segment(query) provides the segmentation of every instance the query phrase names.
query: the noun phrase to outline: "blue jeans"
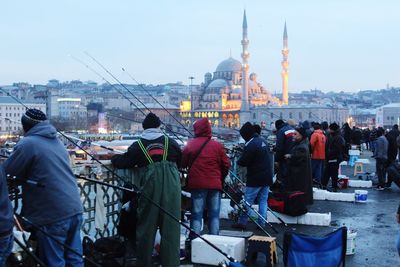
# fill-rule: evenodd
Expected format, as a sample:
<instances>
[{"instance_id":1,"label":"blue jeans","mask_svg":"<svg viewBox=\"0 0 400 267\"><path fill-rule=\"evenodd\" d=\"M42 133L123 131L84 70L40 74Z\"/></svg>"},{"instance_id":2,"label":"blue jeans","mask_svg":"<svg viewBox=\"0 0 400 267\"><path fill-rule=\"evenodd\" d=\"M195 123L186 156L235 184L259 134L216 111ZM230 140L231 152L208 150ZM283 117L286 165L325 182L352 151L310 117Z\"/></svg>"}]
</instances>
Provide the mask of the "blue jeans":
<instances>
[{"instance_id":1,"label":"blue jeans","mask_svg":"<svg viewBox=\"0 0 400 267\"><path fill-rule=\"evenodd\" d=\"M8 235L8 236L0 238L0 267L4 267L8 256L9 256L12 250L13 244L13 234Z\"/></svg>"},{"instance_id":2,"label":"blue jeans","mask_svg":"<svg viewBox=\"0 0 400 267\"><path fill-rule=\"evenodd\" d=\"M260 187L248 187L247 185L245 192L245 200L249 205L253 205L254 201L259 194L259 213L265 220L261 219L263 218L258 218L258 223L262 226L264 226L267 219L268 198L269 188L268 186ZM243 212L239 218L239 223L244 225L246 224L248 220L248 216L254 216L251 209L249 208L247 204L246 203L247 215Z\"/></svg>"},{"instance_id":3,"label":"blue jeans","mask_svg":"<svg viewBox=\"0 0 400 267\"><path fill-rule=\"evenodd\" d=\"M321 183L322 176L323 174L324 160L312 159L311 162L312 169L312 173L313 179Z\"/></svg>"},{"instance_id":4,"label":"blue jeans","mask_svg":"<svg viewBox=\"0 0 400 267\"><path fill-rule=\"evenodd\" d=\"M191 204L192 208L190 226L196 232L194 233L200 234L201 230L201 223L203 216L204 208L207 203L208 215L208 225L209 233L213 235L219 235L219 226L220 222L219 219L221 200L221 193L219 190L203 189L197 189L191 191Z\"/></svg>"},{"instance_id":5,"label":"blue jeans","mask_svg":"<svg viewBox=\"0 0 400 267\"><path fill-rule=\"evenodd\" d=\"M80 236L80 230L82 223L82 215L78 214L58 222L40 227L40 228L50 236L48 236L40 231L37 231L38 251L39 258L43 261L45 265L53 267L83 267L84 265L82 258L56 242L52 239L55 239L71 248L77 253L82 254L82 244Z\"/></svg>"}]
</instances>

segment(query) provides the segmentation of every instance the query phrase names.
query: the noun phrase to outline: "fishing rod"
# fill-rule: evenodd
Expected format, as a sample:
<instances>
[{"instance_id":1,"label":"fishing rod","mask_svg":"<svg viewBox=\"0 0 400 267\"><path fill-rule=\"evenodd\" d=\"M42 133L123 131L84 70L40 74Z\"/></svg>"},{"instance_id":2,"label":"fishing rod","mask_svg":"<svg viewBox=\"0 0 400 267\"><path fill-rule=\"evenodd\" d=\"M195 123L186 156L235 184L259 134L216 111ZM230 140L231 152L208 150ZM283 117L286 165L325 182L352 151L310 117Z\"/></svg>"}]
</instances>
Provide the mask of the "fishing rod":
<instances>
[{"instance_id":1,"label":"fishing rod","mask_svg":"<svg viewBox=\"0 0 400 267\"><path fill-rule=\"evenodd\" d=\"M149 94L149 91L145 89L143 85L138 82L125 68L122 68L122 71L126 73L133 81L137 83L140 88L144 91L158 104L180 125L189 133L191 134L191 132L186 128L184 126L181 122L166 109L150 92ZM102 66L100 63L87 53L87 55L97 62L101 66ZM104 68L103 68L104 70L106 69ZM109 73L108 70L107 73Z\"/></svg>"},{"instance_id":2,"label":"fishing rod","mask_svg":"<svg viewBox=\"0 0 400 267\"><path fill-rule=\"evenodd\" d=\"M150 113L152 111L141 101L123 84L122 84L120 80L113 75L109 70L96 59L92 56L86 52L85 53L97 64L107 73L116 81L120 84L119 85L123 87L140 102ZM279 232L268 222L267 222L270 227L277 233ZM246 212L245 214L251 219L252 219L249 213ZM227 196L231 196L226 192L223 188L223 191ZM258 226L266 232L264 228L259 225ZM187 130L191 135L193 138L193 134L188 130ZM255 210L250 206L249 208L255 212ZM183 142L180 137L176 136L177 138ZM100 75L105 81L106 79ZM185 127L184 125L181 126Z\"/></svg>"},{"instance_id":3,"label":"fishing rod","mask_svg":"<svg viewBox=\"0 0 400 267\"><path fill-rule=\"evenodd\" d=\"M14 214L14 218L17 229L22 233L22 237L24 242L25 242L25 246L17 237L14 237L14 241L28 254L39 266L47 267L46 266L35 254L33 249L29 244L29 243L26 239L23 228L22 227L17 217Z\"/></svg>"},{"instance_id":4,"label":"fishing rod","mask_svg":"<svg viewBox=\"0 0 400 267\"><path fill-rule=\"evenodd\" d=\"M129 98L120 90L114 85L112 84L100 74L95 70L83 61L74 56L70 55L70 57L87 68L99 77L108 84L114 89L122 96L129 101L131 105L132 105L137 109L145 116L148 115L140 108L139 108L137 104L133 103L133 101ZM150 112L152 111L136 96L123 84L119 82L120 87L121 86L129 92L144 108ZM162 122L161 122L167 129L168 130L172 132L175 137L179 138L168 126L168 125ZM164 134L166 133L163 130Z\"/></svg>"},{"instance_id":5,"label":"fishing rod","mask_svg":"<svg viewBox=\"0 0 400 267\"><path fill-rule=\"evenodd\" d=\"M68 137L82 143L85 142L86 142L86 145L93 145L102 148L106 150L113 152L119 153L122 154L126 152L120 150L109 147L106 146L98 143L82 139L80 139L80 138L65 134L65 136L69 136Z\"/></svg>"},{"instance_id":6,"label":"fishing rod","mask_svg":"<svg viewBox=\"0 0 400 267\"><path fill-rule=\"evenodd\" d=\"M51 239L56 243L61 246L65 249L82 258L82 259L87 261L96 266L101 267L101 265L99 264L87 257L85 255L78 252L74 249L68 245L67 245L51 235L46 231L41 228L42 226L36 224L31 221L25 217L19 214L15 213L15 217L16 216L24 221L29 225L30 225L35 229L40 232L44 235Z\"/></svg>"},{"instance_id":7,"label":"fishing rod","mask_svg":"<svg viewBox=\"0 0 400 267\"><path fill-rule=\"evenodd\" d=\"M133 188L132 189L123 187L121 186L117 186L104 182L89 178L82 176L76 175L77 178L89 181L114 188L117 189L131 193L137 193L144 197L150 202L162 211L172 219L188 230L189 232L206 243L224 256L231 262L235 263L239 263L233 257L226 253L206 239L199 234L198 234L192 229L187 225L180 220L178 219L172 214L146 196L143 192L138 191L136 185L133 184Z\"/></svg>"},{"instance_id":8,"label":"fishing rod","mask_svg":"<svg viewBox=\"0 0 400 267\"><path fill-rule=\"evenodd\" d=\"M159 209L173 220L177 222L188 230L192 233L197 237L201 239L228 259L232 263L238 263L233 257L226 253L206 239L196 233L188 226L180 220L175 217L175 216L152 200L152 199L138 189L138 188L135 184L131 184L136 193L140 193L141 196ZM55 239L35 224L31 222L26 218L20 215L16 214L16 216L22 219L30 224L35 228L40 231L44 234L53 239L58 243L66 248L75 254L85 258L96 266L100 266L84 256L75 251L71 248L62 243ZM124 179L107 166L100 161L95 158L92 154L88 152L71 139L61 132L57 130L57 131L71 142L82 150L88 155L92 157L92 158L118 178L124 181ZM6 92L4 89L0 88L0 90L6 93L10 96L16 101L28 109L28 107L15 97ZM110 186L110 184L98 181L93 179L90 181L97 183L105 185ZM130 189L129 192L133 192Z\"/></svg>"}]
</instances>

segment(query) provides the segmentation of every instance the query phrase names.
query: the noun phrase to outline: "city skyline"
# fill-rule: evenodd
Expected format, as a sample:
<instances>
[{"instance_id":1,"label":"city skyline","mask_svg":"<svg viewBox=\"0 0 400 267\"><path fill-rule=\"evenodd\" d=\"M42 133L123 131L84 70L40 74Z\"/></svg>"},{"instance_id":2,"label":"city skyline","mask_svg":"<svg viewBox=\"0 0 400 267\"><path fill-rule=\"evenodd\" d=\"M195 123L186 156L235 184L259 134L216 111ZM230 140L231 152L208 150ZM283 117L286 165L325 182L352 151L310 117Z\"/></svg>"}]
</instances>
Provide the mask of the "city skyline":
<instances>
[{"instance_id":1,"label":"city skyline","mask_svg":"<svg viewBox=\"0 0 400 267\"><path fill-rule=\"evenodd\" d=\"M400 4L392 0L377 4L372 1L337 1L328 4L315 1L276 3L265 3L266 1L239 1L235 3L228 1L203 1L199 2L175 1L162 2L156 5L137 1L133 3L127 1L111 4L104 1L86 1L82 3L75 0L56 4L50 1L2 3L3 14L0 19L0 34L4 37L0 47L0 85L16 82L44 83L53 78L61 80L91 80L102 82L99 78L70 58L68 54L76 56L95 66L82 52L87 51L96 57L124 82L133 83L120 69L124 66L140 83L157 84L179 81L189 84L188 76L196 76L195 83L201 83L205 72L214 70L218 62L231 56L240 60L241 18L246 7L249 32L250 72L256 72L260 80L271 93L281 93L281 59L283 27L286 19L288 29L290 57L289 93L316 88L326 91L353 91L384 88L388 85L399 86L397 76L400 65L396 44L400 42L399 31L396 26L400 20L395 13Z\"/></svg>"}]
</instances>

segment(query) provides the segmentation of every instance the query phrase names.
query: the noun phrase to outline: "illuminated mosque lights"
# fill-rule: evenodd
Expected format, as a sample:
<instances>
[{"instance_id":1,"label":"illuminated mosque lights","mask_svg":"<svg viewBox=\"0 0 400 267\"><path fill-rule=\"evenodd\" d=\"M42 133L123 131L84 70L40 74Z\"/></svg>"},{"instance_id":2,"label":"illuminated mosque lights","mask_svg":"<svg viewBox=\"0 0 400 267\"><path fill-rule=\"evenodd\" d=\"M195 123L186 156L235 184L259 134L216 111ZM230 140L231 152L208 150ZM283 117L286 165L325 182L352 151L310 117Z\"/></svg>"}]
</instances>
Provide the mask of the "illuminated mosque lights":
<instances>
[{"instance_id":1,"label":"illuminated mosque lights","mask_svg":"<svg viewBox=\"0 0 400 267\"><path fill-rule=\"evenodd\" d=\"M284 33L284 48L282 51L284 58L282 62L282 78L283 82L282 86L283 100L281 101L265 89L261 84L257 82L257 75L254 73L249 74L249 67L248 60L249 56L248 47L249 41L247 35L247 25L246 12L244 12L242 30L243 28L242 41L242 62L230 57L219 64L213 74L207 72L204 76L204 81L201 86L191 92L191 99L182 102L180 106L180 114L183 122L187 125L191 124L195 119L208 117L213 126L218 126L232 128L237 128L250 119L251 110L257 107L272 105L288 105L288 56L286 23Z\"/></svg>"}]
</instances>

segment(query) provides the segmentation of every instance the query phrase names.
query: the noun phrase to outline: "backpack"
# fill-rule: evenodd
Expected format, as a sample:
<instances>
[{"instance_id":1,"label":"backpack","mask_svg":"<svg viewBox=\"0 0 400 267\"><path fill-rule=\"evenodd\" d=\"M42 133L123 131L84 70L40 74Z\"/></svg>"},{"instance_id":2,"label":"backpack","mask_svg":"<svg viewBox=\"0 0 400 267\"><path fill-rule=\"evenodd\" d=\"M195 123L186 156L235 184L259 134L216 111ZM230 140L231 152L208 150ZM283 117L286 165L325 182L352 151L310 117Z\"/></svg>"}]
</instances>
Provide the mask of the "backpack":
<instances>
[{"instance_id":1,"label":"backpack","mask_svg":"<svg viewBox=\"0 0 400 267\"><path fill-rule=\"evenodd\" d=\"M274 192L269 195L268 202L268 207L274 211L278 212L292 216L299 216L304 214L308 212L306 205L306 197L304 192L298 191L290 191L288 192Z\"/></svg>"}]
</instances>

